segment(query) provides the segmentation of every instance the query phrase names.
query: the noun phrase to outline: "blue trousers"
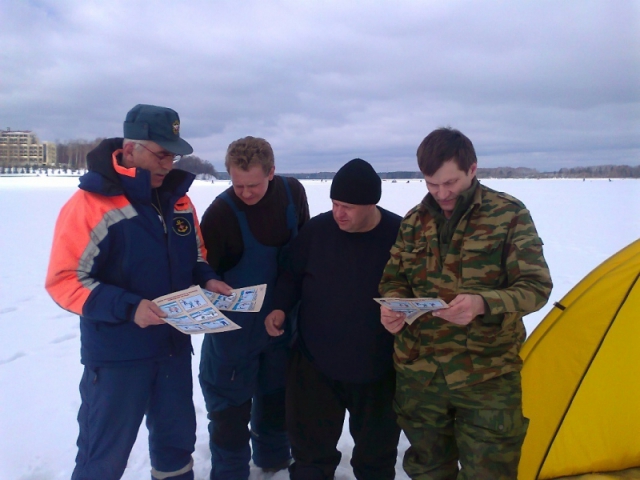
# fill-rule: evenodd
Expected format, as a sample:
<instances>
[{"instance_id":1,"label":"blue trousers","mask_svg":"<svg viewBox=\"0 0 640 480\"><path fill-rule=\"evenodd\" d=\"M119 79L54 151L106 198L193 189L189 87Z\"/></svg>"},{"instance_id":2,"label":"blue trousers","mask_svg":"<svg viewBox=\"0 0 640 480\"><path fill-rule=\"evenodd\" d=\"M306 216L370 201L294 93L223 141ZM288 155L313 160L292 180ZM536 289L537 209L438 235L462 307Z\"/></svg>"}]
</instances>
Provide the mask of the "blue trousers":
<instances>
[{"instance_id":1,"label":"blue trousers","mask_svg":"<svg viewBox=\"0 0 640 480\"><path fill-rule=\"evenodd\" d=\"M260 353L237 363L228 364L216 355L211 343L211 336L206 336L203 345L199 377L208 413L212 463L211 480L235 480L248 478L251 457L258 467L269 468L280 466L291 459L290 448L285 425L285 376L289 350L287 344L272 342ZM251 430L247 429L250 422Z\"/></svg>"},{"instance_id":2,"label":"blue trousers","mask_svg":"<svg viewBox=\"0 0 640 480\"><path fill-rule=\"evenodd\" d=\"M78 452L72 480L115 480L121 478L144 416L149 433L149 447L153 478L169 478L173 480L193 480L192 459L196 437L196 424L192 393L191 355L187 352L181 355L124 367L85 367L80 385L81 405L78 415L79 433L77 442Z\"/></svg>"}]
</instances>

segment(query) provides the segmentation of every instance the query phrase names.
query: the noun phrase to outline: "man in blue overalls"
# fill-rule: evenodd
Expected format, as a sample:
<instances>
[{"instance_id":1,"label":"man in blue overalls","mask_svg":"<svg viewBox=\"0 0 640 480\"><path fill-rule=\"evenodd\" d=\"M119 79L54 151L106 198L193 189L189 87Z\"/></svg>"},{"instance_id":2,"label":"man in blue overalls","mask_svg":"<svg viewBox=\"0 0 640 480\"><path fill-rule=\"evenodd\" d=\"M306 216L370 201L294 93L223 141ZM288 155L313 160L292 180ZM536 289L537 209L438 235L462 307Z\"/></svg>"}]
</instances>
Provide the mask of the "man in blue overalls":
<instances>
[{"instance_id":1,"label":"man in blue overalls","mask_svg":"<svg viewBox=\"0 0 640 480\"><path fill-rule=\"evenodd\" d=\"M266 471L276 471L287 467L291 461L290 448L286 433L284 407L285 374L290 342L290 332L277 338L269 337L264 327L264 318L272 309L272 294L285 249L298 230L309 218L309 210L304 187L295 179L276 176L273 151L269 143L262 138L246 137L231 143L226 153L225 166L231 177L232 186L214 200L203 216L201 226L210 264L228 285L234 288L267 283L266 297L260 313L226 313L242 329L220 334L206 334L203 343L199 377L208 413L212 463L211 480L236 480L249 478L249 462L252 457L255 465Z\"/></svg>"}]
</instances>

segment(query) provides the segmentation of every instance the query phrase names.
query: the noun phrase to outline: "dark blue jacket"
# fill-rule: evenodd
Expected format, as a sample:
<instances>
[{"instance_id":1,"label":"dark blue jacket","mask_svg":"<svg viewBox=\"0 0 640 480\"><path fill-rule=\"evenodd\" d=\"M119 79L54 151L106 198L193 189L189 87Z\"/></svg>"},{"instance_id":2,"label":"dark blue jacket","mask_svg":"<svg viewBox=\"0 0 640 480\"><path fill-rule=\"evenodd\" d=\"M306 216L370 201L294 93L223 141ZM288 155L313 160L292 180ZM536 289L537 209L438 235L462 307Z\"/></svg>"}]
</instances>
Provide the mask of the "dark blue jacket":
<instances>
[{"instance_id":1,"label":"dark blue jacket","mask_svg":"<svg viewBox=\"0 0 640 480\"><path fill-rule=\"evenodd\" d=\"M46 285L48 292L60 306L81 316L81 358L85 365L114 365L156 359L190 350L190 338L167 324L141 328L132 321L141 299L153 299L218 277L205 261L206 253L192 204L186 194L194 178L192 174L178 170L171 171L158 189L151 189L149 172L141 169L127 169L117 163L123 139L107 139L88 155L89 172L80 179L80 188L61 210L56 226ZM162 207L165 228L152 204L152 196L157 196Z\"/></svg>"}]
</instances>

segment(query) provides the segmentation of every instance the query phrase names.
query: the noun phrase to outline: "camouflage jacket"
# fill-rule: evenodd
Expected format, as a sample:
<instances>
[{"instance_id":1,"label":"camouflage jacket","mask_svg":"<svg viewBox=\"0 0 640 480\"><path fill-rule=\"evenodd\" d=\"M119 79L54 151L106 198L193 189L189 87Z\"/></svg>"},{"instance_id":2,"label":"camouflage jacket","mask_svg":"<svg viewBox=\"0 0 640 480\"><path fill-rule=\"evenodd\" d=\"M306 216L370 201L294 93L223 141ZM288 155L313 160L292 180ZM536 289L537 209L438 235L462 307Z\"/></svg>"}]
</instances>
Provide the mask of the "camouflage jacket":
<instances>
[{"instance_id":1,"label":"camouflage jacket","mask_svg":"<svg viewBox=\"0 0 640 480\"><path fill-rule=\"evenodd\" d=\"M529 212L518 199L479 184L469 208L458 223L444 261L440 261L439 244L435 221L422 204L409 211L403 220L380 284L380 293L386 297L440 297L449 302L460 293L480 294L490 309L483 317L478 317L463 327L426 314L396 334L394 357L397 370L424 385L429 383L438 366L442 368L450 388L469 386L512 371L520 371L522 362L518 355L525 333L522 317L541 308L547 302L552 286L549 270L542 252L542 245Z\"/></svg>"}]
</instances>

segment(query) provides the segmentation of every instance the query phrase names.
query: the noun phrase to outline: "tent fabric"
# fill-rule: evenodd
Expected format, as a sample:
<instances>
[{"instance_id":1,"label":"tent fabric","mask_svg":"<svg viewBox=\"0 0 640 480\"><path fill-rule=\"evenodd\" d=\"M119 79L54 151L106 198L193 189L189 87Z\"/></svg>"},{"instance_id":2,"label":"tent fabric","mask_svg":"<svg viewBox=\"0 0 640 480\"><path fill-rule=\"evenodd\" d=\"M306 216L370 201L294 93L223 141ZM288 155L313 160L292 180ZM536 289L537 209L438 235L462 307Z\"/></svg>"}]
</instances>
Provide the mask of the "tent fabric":
<instances>
[{"instance_id":1,"label":"tent fabric","mask_svg":"<svg viewBox=\"0 0 640 480\"><path fill-rule=\"evenodd\" d=\"M523 447L518 480L556 479L569 476L597 473L602 475L577 478L640 478L636 469L635 477L615 477L601 476L607 473L640 467L640 325L640 239L608 259L590 273L567 294L549 313L526 341L521 352L524 363L522 372L524 413L531 421Z\"/></svg>"},{"instance_id":2,"label":"tent fabric","mask_svg":"<svg viewBox=\"0 0 640 480\"><path fill-rule=\"evenodd\" d=\"M635 468L631 469L627 469L622 471L615 472L588 474L575 476L565 477L560 477L556 480L617 480L640 479L640 468Z\"/></svg>"}]
</instances>

